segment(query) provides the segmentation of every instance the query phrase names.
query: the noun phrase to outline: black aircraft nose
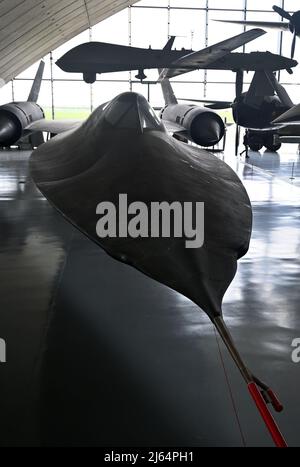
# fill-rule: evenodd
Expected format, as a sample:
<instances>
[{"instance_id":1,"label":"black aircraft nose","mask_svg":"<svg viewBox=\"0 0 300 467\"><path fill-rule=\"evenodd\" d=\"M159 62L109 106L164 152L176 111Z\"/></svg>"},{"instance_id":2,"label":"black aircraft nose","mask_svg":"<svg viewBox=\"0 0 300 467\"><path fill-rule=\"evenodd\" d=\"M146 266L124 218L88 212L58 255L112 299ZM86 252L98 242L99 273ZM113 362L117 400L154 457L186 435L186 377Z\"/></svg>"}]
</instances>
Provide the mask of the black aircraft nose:
<instances>
[{"instance_id":1,"label":"black aircraft nose","mask_svg":"<svg viewBox=\"0 0 300 467\"><path fill-rule=\"evenodd\" d=\"M105 120L115 128L131 130L136 130L139 134L149 130L165 131L163 125L146 99L141 95L136 93L128 92L120 95L111 101L104 111L105 116Z\"/></svg>"}]
</instances>

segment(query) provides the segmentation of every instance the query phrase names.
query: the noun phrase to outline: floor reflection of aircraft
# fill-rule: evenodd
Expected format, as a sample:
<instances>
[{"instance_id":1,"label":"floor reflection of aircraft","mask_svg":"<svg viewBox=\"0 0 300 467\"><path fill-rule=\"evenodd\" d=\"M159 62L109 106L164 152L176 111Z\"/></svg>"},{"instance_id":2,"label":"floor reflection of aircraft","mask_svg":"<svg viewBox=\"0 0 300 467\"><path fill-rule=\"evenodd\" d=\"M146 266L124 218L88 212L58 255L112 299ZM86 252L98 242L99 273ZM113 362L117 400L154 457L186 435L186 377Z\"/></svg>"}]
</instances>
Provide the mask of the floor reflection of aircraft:
<instances>
[{"instance_id":1,"label":"floor reflection of aircraft","mask_svg":"<svg viewBox=\"0 0 300 467\"><path fill-rule=\"evenodd\" d=\"M280 156L277 152L275 153L267 151L261 154L258 152L251 152L253 151L249 152L249 158L248 163L266 171L269 171L273 173L277 173L280 169Z\"/></svg>"},{"instance_id":2,"label":"floor reflection of aircraft","mask_svg":"<svg viewBox=\"0 0 300 467\"><path fill-rule=\"evenodd\" d=\"M8 161L1 165L0 188L1 215L0 224L0 240L2 247L16 246L16 237L19 246L23 248L28 242L28 238L35 233L39 236L44 239L50 236L55 237L55 230L53 227L53 217L56 217L60 223L59 216L49 216L47 212L44 208L45 203L39 204L39 215L28 226L27 219L38 201L43 201L43 197L29 176L27 165L30 152L10 151ZM21 157L17 165L15 162L17 157ZM1 158L5 153L1 152Z\"/></svg>"}]
</instances>

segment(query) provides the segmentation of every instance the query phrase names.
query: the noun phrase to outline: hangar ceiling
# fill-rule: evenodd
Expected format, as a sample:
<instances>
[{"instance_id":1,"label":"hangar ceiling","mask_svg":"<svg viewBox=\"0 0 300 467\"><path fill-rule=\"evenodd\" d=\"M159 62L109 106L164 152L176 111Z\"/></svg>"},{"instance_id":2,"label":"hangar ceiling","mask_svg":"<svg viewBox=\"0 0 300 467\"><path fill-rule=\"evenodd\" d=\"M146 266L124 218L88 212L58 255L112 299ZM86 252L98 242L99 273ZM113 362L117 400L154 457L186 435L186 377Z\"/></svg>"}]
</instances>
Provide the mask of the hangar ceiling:
<instances>
[{"instance_id":1,"label":"hangar ceiling","mask_svg":"<svg viewBox=\"0 0 300 467\"><path fill-rule=\"evenodd\" d=\"M83 31L140 0L0 0L0 87L18 75L42 57Z\"/></svg>"}]
</instances>

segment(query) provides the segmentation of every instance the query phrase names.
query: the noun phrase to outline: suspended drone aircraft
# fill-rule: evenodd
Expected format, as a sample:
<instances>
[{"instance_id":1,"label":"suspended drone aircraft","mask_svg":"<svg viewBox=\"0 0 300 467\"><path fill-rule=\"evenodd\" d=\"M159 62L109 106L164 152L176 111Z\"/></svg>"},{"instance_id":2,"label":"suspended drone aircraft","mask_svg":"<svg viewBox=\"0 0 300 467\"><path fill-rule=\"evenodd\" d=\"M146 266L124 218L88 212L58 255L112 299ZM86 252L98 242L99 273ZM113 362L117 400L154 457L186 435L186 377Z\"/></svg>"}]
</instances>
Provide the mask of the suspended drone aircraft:
<instances>
[{"instance_id":1,"label":"suspended drone aircraft","mask_svg":"<svg viewBox=\"0 0 300 467\"><path fill-rule=\"evenodd\" d=\"M128 71L139 70L136 78L142 81L147 78L144 72L145 69L162 69L179 68L189 71L201 68L204 69L210 64L228 55L232 51L267 33L261 29L253 29L196 52L184 49L178 50L172 50L175 37L171 37L163 50L146 49L98 42L91 42L82 44L72 49L59 59L56 63L64 72L82 73L84 81L88 83L93 83L96 79L96 74L124 71Z\"/></svg>"},{"instance_id":2,"label":"suspended drone aircraft","mask_svg":"<svg viewBox=\"0 0 300 467\"><path fill-rule=\"evenodd\" d=\"M280 7L274 5L273 10L277 13L284 19L288 20L288 22L278 21L252 21L222 20L215 20L213 21L223 22L242 25L247 26L251 26L263 28L276 29L284 31L290 31L293 35L292 47L291 52L291 58L294 58L295 52L297 37L300 37L300 11L296 11L295 13L291 14Z\"/></svg>"}]
</instances>

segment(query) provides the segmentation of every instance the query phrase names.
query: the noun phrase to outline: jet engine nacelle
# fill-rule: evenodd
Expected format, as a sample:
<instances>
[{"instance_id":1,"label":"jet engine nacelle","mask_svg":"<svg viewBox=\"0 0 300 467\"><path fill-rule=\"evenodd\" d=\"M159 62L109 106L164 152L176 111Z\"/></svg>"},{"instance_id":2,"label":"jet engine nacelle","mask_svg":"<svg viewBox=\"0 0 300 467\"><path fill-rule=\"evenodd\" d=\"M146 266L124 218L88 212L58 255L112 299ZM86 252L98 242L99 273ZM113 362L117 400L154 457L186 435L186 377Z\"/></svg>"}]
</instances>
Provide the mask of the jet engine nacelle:
<instances>
[{"instance_id":1,"label":"jet engine nacelle","mask_svg":"<svg viewBox=\"0 0 300 467\"><path fill-rule=\"evenodd\" d=\"M282 103L278 96L267 96L257 97L257 101L247 103L247 94L243 93L240 101L235 100L232 107L234 122L241 126L249 129L253 128L260 129L268 128L272 126L271 122L290 109Z\"/></svg>"},{"instance_id":2,"label":"jet engine nacelle","mask_svg":"<svg viewBox=\"0 0 300 467\"><path fill-rule=\"evenodd\" d=\"M210 147L215 145L223 138L225 131L225 126L221 117L215 112L209 109L202 107L193 105L171 104L162 109L161 116L162 121L168 121L181 126L185 129L187 133L186 136L189 140L203 147Z\"/></svg>"},{"instance_id":3,"label":"jet engine nacelle","mask_svg":"<svg viewBox=\"0 0 300 467\"><path fill-rule=\"evenodd\" d=\"M31 102L15 102L0 106L0 146L4 147L8 147L16 143L23 135L24 129L33 122L45 118L44 112L38 104Z\"/></svg>"}]
</instances>

